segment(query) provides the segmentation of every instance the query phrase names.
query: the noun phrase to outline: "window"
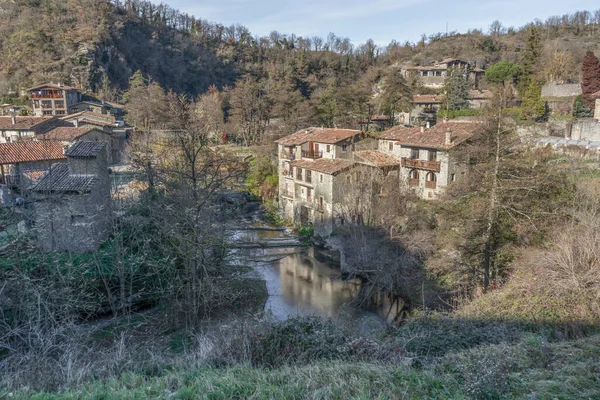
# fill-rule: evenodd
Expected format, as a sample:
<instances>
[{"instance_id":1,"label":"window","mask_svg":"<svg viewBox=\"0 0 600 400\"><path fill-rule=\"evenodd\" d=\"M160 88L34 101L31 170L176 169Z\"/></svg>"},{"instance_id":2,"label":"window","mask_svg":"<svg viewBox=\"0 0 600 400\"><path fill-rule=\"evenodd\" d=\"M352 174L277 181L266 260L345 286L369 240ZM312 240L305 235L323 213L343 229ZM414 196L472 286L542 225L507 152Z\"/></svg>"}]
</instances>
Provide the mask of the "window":
<instances>
[{"instance_id":1,"label":"window","mask_svg":"<svg viewBox=\"0 0 600 400\"><path fill-rule=\"evenodd\" d=\"M409 185L412 186L418 186L419 184L419 171L415 169L414 169L410 171L409 176Z\"/></svg>"},{"instance_id":2,"label":"window","mask_svg":"<svg viewBox=\"0 0 600 400\"><path fill-rule=\"evenodd\" d=\"M305 182L310 183L312 183L312 172L311 170L307 170L305 176Z\"/></svg>"},{"instance_id":3,"label":"window","mask_svg":"<svg viewBox=\"0 0 600 400\"><path fill-rule=\"evenodd\" d=\"M411 159L415 160L419 159L419 149L411 149Z\"/></svg>"},{"instance_id":4,"label":"window","mask_svg":"<svg viewBox=\"0 0 600 400\"><path fill-rule=\"evenodd\" d=\"M65 115L65 111L63 110L57 110L56 113L56 115Z\"/></svg>"},{"instance_id":5,"label":"window","mask_svg":"<svg viewBox=\"0 0 600 400\"><path fill-rule=\"evenodd\" d=\"M52 111L50 110L44 110L43 112L42 110L42 115L52 115Z\"/></svg>"},{"instance_id":6,"label":"window","mask_svg":"<svg viewBox=\"0 0 600 400\"><path fill-rule=\"evenodd\" d=\"M347 151L347 144L343 144L342 147L342 151Z\"/></svg>"},{"instance_id":7,"label":"window","mask_svg":"<svg viewBox=\"0 0 600 400\"><path fill-rule=\"evenodd\" d=\"M351 182L351 177L349 174L346 178L346 181L349 185Z\"/></svg>"},{"instance_id":8,"label":"window","mask_svg":"<svg viewBox=\"0 0 600 400\"><path fill-rule=\"evenodd\" d=\"M455 182L456 178L456 174L452 173L454 174L451 174L450 180L451 182Z\"/></svg>"},{"instance_id":9,"label":"window","mask_svg":"<svg viewBox=\"0 0 600 400\"><path fill-rule=\"evenodd\" d=\"M393 151L393 142L389 141L391 142L388 142L388 147L389 151Z\"/></svg>"},{"instance_id":10,"label":"window","mask_svg":"<svg viewBox=\"0 0 600 400\"><path fill-rule=\"evenodd\" d=\"M55 104L55 108L64 108L64 101L60 100L56 100L58 101L55 101L54 106Z\"/></svg>"},{"instance_id":11,"label":"window","mask_svg":"<svg viewBox=\"0 0 600 400\"><path fill-rule=\"evenodd\" d=\"M323 174L320 174L319 179L320 183L323 183Z\"/></svg>"},{"instance_id":12,"label":"window","mask_svg":"<svg viewBox=\"0 0 600 400\"><path fill-rule=\"evenodd\" d=\"M429 161L436 161L437 157L437 152L433 150L430 150L428 155Z\"/></svg>"},{"instance_id":13,"label":"window","mask_svg":"<svg viewBox=\"0 0 600 400\"><path fill-rule=\"evenodd\" d=\"M428 172L426 176L426 180L425 187L429 189L436 189L436 184L437 178L435 173L431 172Z\"/></svg>"},{"instance_id":14,"label":"window","mask_svg":"<svg viewBox=\"0 0 600 400\"><path fill-rule=\"evenodd\" d=\"M331 149L330 150L331 146L330 145L326 145L326 151L329 153Z\"/></svg>"},{"instance_id":15,"label":"window","mask_svg":"<svg viewBox=\"0 0 600 400\"><path fill-rule=\"evenodd\" d=\"M323 210L324 202L324 200L322 196L320 196L319 199L319 207L322 211Z\"/></svg>"},{"instance_id":16,"label":"window","mask_svg":"<svg viewBox=\"0 0 600 400\"><path fill-rule=\"evenodd\" d=\"M52 108L52 101L45 100L41 102L42 109L43 108Z\"/></svg>"},{"instance_id":17,"label":"window","mask_svg":"<svg viewBox=\"0 0 600 400\"><path fill-rule=\"evenodd\" d=\"M296 168L296 177L298 180L302 180L302 169L297 167Z\"/></svg>"}]
</instances>

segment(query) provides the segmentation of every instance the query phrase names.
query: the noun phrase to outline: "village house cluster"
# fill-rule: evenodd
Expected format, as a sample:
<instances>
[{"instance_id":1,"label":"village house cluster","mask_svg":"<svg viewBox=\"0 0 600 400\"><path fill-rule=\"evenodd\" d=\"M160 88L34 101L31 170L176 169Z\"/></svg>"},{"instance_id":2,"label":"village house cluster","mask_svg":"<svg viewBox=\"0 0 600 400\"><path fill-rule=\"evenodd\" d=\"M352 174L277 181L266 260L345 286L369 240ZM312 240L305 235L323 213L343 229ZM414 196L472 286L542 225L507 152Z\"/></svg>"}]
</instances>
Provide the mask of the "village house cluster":
<instances>
[{"instance_id":1,"label":"village house cluster","mask_svg":"<svg viewBox=\"0 0 600 400\"><path fill-rule=\"evenodd\" d=\"M472 136L482 127L478 122L444 122L431 127L417 127L395 126L379 134L368 134L359 130L324 128L312 128L304 129L276 141L278 149L279 187L279 208L283 217L299 225L313 224L316 233L323 235L330 234L335 225L341 225L350 222L360 222L363 211L353 207L358 198L384 194L384 182L391 180L406 189L411 190L424 199L435 199L452 183L462 178L466 169L453 159L450 151Z\"/></svg>"},{"instance_id":2,"label":"village house cluster","mask_svg":"<svg viewBox=\"0 0 600 400\"><path fill-rule=\"evenodd\" d=\"M30 228L36 232L42 249L49 251L89 251L98 247L108 236L110 223L110 193L109 166L122 161L129 128L119 119L123 111L120 105L95 100L68 86L50 83L28 89L33 116L17 116L15 107L8 115L0 116L0 206L17 206L20 212L28 216Z\"/></svg>"}]
</instances>

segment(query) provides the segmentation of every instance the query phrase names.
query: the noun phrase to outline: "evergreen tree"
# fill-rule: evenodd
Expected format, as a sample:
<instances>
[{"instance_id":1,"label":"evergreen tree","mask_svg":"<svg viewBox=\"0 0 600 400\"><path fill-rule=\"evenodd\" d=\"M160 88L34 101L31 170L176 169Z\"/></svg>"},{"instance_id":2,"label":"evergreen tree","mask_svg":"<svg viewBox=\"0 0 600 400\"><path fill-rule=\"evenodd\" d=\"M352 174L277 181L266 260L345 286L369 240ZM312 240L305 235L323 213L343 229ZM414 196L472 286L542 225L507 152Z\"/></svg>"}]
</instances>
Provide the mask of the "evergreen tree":
<instances>
[{"instance_id":1,"label":"evergreen tree","mask_svg":"<svg viewBox=\"0 0 600 400\"><path fill-rule=\"evenodd\" d=\"M576 97L576 98L573 105L573 116L577 118L586 118L593 117L594 114L593 111L588 108L584 105L582 95L580 95Z\"/></svg>"},{"instance_id":2,"label":"evergreen tree","mask_svg":"<svg viewBox=\"0 0 600 400\"><path fill-rule=\"evenodd\" d=\"M386 115L393 116L396 112L403 111L409 111L411 107L412 93L410 86L398 68L391 68L383 78L381 86L381 92L377 102L379 107L379 111Z\"/></svg>"},{"instance_id":3,"label":"evergreen tree","mask_svg":"<svg viewBox=\"0 0 600 400\"><path fill-rule=\"evenodd\" d=\"M527 37L525 47L523 54L523 59L522 63L524 75L528 77L535 75L540 57L543 49L541 41L541 36L540 29L531 23L527 31Z\"/></svg>"},{"instance_id":4,"label":"evergreen tree","mask_svg":"<svg viewBox=\"0 0 600 400\"><path fill-rule=\"evenodd\" d=\"M446 97L444 106L447 111L452 111L469 109L470 105L469 100L469 93L470 87L466 73L463 69L454 68L448 71L449 74L445 81L444 92Z\"/></svg>"},{"instance_id":5,"label":"evergreen tree","mask_svg":"<svg viewBox=\"0 0 600 400\"><path fill-rule=\"evenodd\" d=\"M582 66L582 83L583 103L589 110L594 110L595 106L595 99L591 96L600 90L600 60L596 57L592 51L587 51Z\"/></svg>"},{"instance_id":6,"label":"evergreen tree","mask_svg":"<svg viewBox=\"0 0 600 400\"><path fill-rule=\"evenodd\" d=\"M546 114L546 107L544 102L541 98L541 85L536 79L530 78L528 84L522 97L521 112L521 119L525 120L528 119L538 119L542 117Z\"/></svg>"}]
</instances>

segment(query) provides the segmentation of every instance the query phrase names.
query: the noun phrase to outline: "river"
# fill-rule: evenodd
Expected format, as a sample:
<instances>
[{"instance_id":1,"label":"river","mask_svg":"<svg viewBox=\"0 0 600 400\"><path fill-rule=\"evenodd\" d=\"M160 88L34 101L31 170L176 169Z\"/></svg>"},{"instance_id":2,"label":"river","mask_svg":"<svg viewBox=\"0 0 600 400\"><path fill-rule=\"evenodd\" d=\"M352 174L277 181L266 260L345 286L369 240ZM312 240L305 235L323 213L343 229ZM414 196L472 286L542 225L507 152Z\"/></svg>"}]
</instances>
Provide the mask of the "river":
<instances>
[{"instance_id":1,"label":"river","mask_svg":"<svg viewBox=\"0 0 600 400\"><path fill-rule=\"evenodd\" d=\"M394 317L392 310L383 302L377 306L366 309L358 300L362 284L359 279L344 279L339 265L320 254L319 250L313 247L302 247L296 238L282 231L251 228L251 230L236 230L231 237L234 244L230 257L230 262L240 265L252 267L253 271L247 276L265 280L268 292L268 298L265 305L265 310L275 320L283 320L296 315L317 315L345 322L357 323L362 329L384 326L386 320L391 321Z\"/></svg>"}]
</instances>

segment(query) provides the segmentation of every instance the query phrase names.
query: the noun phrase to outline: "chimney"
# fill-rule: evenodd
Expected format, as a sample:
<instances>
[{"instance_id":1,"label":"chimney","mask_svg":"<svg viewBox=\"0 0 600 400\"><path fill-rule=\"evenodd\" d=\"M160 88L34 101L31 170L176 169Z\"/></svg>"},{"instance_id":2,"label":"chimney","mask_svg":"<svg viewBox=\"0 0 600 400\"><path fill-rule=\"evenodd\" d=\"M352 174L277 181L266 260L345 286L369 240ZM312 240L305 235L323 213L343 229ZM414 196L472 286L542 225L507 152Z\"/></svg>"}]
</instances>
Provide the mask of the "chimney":
<instances>
[{"instance_id":1,"label":"chimney","mask_svg":"<svg viewBox=\"0 0 600 400\"><path fill-rule=\"evenodd\" d=\"M11 115L11 119L12 125L16 125L17 121L16 117L13 113L13 115Z\"/></svg>"},{"instance_id":2,"label":"chimney","mask_svg":"<svg viewBox=\"0 0 600 400\"><path fill-rule=\"evenodd\" d=\"M430 122L431 121L427 121L426 124L426 129L429 129L431 127Z\"/></svg>"},{"instance_id":3,"label":"chimney","mask_svg":"<svg viewBox=\"0 0 600 400\"><path fill-rule=\"evenodd\" d=\"M445 139L445 144L448 145L452 143L451 133L451 129L447 127Z\"/></svg>"},{"instance_id":4,"label":"chimney","mask_svg":"<svg viewBox=\"0 0 600 400\"><path fill-rule=\"evenodd\" d=\"M79 127L79 120L77 119L75 119L74 123L75 127Z\"/></svg>"},{"instance_id":5,"label":"chimney","mask_svg":"<svg viewBox=\"0 0 600 400\"><path fill-rule=\"evenodd\" d=\"M425 129L425 126L423 125L421 125L420 128L421 133L424 133Z\"/></svg>"}]
</instances>

